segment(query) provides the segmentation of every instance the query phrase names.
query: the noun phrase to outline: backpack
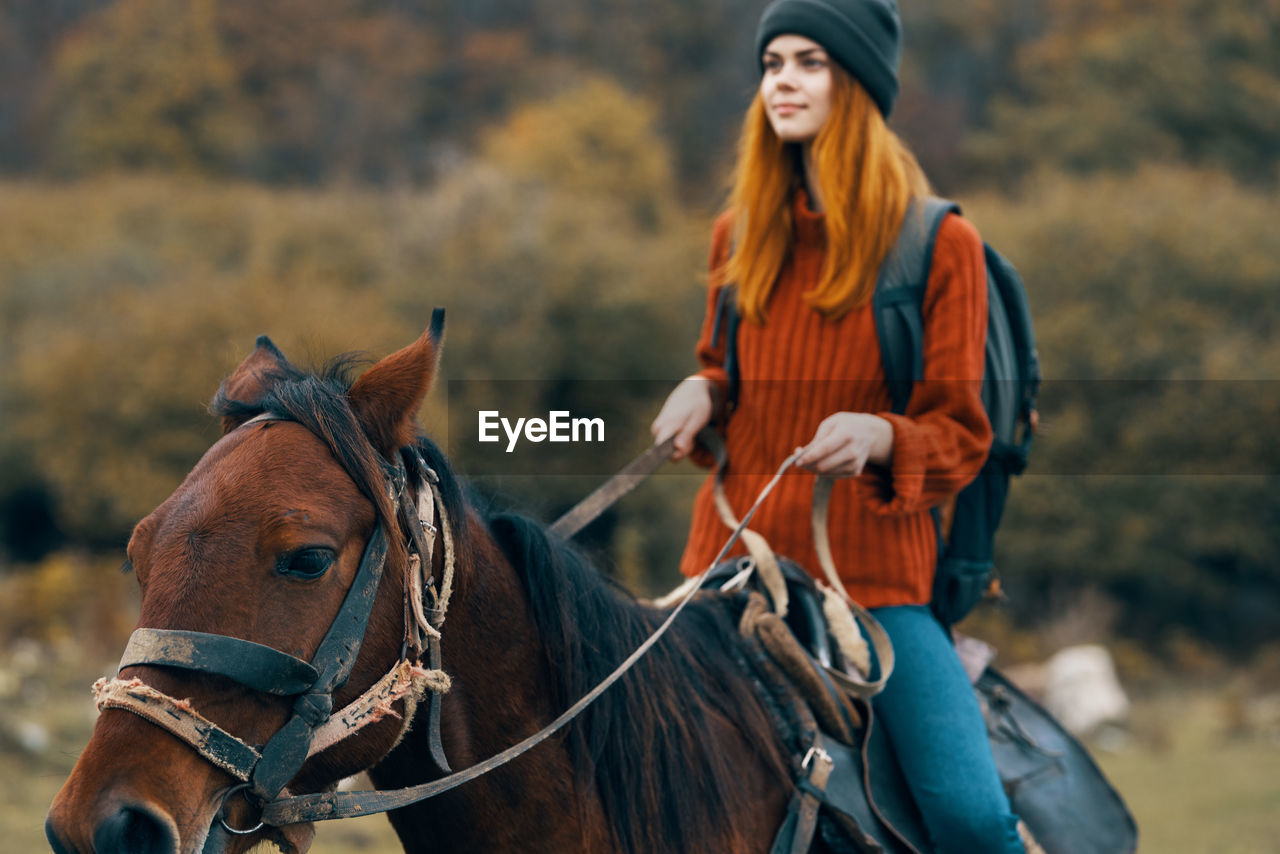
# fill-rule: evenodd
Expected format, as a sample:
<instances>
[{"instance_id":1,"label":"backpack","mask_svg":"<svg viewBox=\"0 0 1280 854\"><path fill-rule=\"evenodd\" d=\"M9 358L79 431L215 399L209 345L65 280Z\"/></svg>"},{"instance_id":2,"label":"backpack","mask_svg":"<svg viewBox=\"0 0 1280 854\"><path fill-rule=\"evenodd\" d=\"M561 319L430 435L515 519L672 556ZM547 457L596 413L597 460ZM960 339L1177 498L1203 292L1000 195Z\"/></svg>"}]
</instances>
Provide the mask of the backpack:
<instances>
[{"instance_id":1,"label":"backpack","mask_svg":"<svg viewBox=\"0 0 1280 854\"><path fill-rule=\"evenodd\" d=\"M1028 303L1022 280L1011 263L984 242L988 297L988 317L982 399L994 433L989 456L977 477L946 504L931 509L938 535L938 560L930 605L937 618L947 627L963 618L986 594L996 595L999 588L994 569L994 535L1002 516L1011 477L1022 473L1027 464L1034 431L1036 398L1042 378ZM905 414L914 382L923 379L923 303L937 232L946 214L961 211L956 203L934 197L914 200L908 208L896 242L881 267L873 296L872 306L894 413ZM713 345L726 335L725 367L730 380L729 405L735 403L740 379L736 350L738 315L733 284L721 289L713 329Z\"/></svg>"}]
</instances>

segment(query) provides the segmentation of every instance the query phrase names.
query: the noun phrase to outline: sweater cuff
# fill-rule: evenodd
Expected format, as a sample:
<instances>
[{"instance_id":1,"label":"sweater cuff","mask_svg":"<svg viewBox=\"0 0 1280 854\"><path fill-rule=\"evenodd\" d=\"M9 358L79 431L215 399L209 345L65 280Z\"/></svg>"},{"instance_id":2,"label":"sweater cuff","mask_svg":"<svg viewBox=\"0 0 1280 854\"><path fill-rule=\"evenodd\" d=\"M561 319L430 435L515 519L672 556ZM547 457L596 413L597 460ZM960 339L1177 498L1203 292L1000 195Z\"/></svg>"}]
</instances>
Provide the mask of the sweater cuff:
<instances>
[{"instance_id":1,"label":"sweater cuff","mask_svg":"<svg viewBox=\"0 0 1280 854\"><path fill-rule=\"evenodd\" d=\"M895 515L918 511L924 487L927 459L927 451L917 426L910 418L891 412L875 413L888 420L893 427L894 437L891 465L867 472L856 478L858 495L869 511L881 515Z\"/></svg>"},{"instance_id":2,"label":"sweater cuff","mask_svg":"<svg viewBox=\"0 0 1280 854\"><path fill-rule=\"evenodd\" d=\"M729 388L729 378L727 370L721 366L705 367L694 375L711 381L717 387L721 400L726 400Z\"/></svg>"}]
</instances>

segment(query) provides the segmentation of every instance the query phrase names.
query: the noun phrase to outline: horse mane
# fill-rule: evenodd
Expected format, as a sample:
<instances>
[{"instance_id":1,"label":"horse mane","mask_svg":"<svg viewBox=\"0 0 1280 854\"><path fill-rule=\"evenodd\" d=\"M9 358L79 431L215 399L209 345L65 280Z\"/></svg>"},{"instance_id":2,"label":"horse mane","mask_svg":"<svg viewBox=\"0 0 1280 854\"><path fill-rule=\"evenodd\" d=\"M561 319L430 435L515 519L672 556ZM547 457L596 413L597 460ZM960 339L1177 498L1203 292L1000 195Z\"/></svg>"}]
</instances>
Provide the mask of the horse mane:
<instances>
[{"instance_id":1,"label":"horse mane","mask_svg":"<svg viewBox=\"0 0 1280 854\"><path fill-rule=\"evenodd\" d=\"M630 852L691 851L691 840L723 838L727 817L754 809L735 785L735 769L709 738L714 717L733 722L782 782L789 780L774 726L752 686L743 661L735 656L737 632L730 603L723 600L692 601L664 637L628 673L582 712L571 727L568 740L580 786L595 786L621 849ZM544 641L547 674L559 708L566 708L600 682L656 629L667 613L638 603L567 542L551 537L540 524L517 515L501 514L488 518L490 531L522 579L533 620ZM737 840L731 850L743 848L749 840Z\"/></svg>"},{"instance_id":2,"label":"horse mane","mask_svg":"<svg viewBox=\"0 0 1280 854\"><path fill-rule=\"evenodd\" d=\"M728 721L738 728L782 785L790 780L772 721L752 686L745 663L736 653L736 607L724 600L692 601L658 644L570 725L567 740L580 788L595 787L621 850L634 853L692 851L691 840L720 838L737 833L727 818L756 808L735 785L735 767L711 742L712 723ZM558 708L567 708L601 681L655 630L667 614L639 603L568 543L550 536L542 525L515 514L487 513L487 526L522 582L534 624L543 641L546 676ZM224 384L208 407L214 415L244 420L266 413L300 423L321 439L364 495L372 501L388 530L395 530L395 511L384 488L388 463L368 440L347 400L355 358L342 355L313 374L288 366L272 378L266 396L252 404L228 398ZM469 500L442 451L429 439L420 435L414 445L400 452L412 473L414 451L435 471L456 548L467 552ZM749 841L734 839L734 851Z\"/></svg>"}]
</instances>

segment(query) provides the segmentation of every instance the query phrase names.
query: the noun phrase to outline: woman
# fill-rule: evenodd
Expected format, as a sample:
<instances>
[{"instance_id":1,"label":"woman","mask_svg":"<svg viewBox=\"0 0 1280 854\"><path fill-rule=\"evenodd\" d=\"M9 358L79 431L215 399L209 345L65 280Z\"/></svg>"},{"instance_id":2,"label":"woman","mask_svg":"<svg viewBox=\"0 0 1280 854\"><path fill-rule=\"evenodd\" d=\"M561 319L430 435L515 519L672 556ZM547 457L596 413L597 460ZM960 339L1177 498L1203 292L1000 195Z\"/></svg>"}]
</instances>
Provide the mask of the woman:
<instances>
[{"instance_id":1,"label":"woman","mask_svg":"<svg viewBox=\"0 0 1280 854\"><path fill-rule=\"evenodd\" d=\"M938 232L924 302L924 381L915 383L906 413L893 414L870 304L876 277L912 198L928 194L928 184L916 160L885 124L897 92L900 29L895 0L777 0L765 10L756 35L761 84L744 122L730 207L713 230L708 310L696 351L703 369L676 386L651 427L656 442L674 436L675 459L691 453L696 432L714 419L723 426L732 469L725 486L731 503L740 512L750 504L779 462L803 444L799 466L813 474L784 478L752 522L774 549L813 570L818 566L808 523L814 474L837 477L829 504L833 553L850 596L872 609L894 642L898 666L874 704L906 773L937 851L1022 852L1015 820L997 774L979 708L946 632L928 610L938 542L930 511L977 475L993 438L980 397L987 312L982 242L972 225L953 213ZM724 537L708 481L697 496L681 571L696 575L711 561ZM728 386L723 338L712 340L720 286L735 282L739 314L737 353L741 381L732 413L722 410Z\"/></svg>"}]
</instances>

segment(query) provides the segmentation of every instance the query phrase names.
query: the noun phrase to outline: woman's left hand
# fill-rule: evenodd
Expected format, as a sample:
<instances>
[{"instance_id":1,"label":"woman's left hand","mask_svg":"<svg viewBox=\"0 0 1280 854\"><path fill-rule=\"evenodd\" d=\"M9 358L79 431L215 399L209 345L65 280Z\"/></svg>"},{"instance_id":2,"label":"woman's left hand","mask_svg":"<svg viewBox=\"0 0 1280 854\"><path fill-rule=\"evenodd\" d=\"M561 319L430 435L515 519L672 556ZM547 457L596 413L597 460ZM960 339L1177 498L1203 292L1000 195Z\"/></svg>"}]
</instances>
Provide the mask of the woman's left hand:
<instances>
[{"instance_id":1,"label":"woman's left hand","mask_svg":"<svg viewBox=\"0 0 1280 854\"><path fill-rule=\"evenodd\" d=\"M868 413L838 412L823 420L795 464L817 474L832 477L849 477L859 475L868 463L887 466L891 462L894 438L893 426L886 418Z\"/></svg>"}]
</instances>

